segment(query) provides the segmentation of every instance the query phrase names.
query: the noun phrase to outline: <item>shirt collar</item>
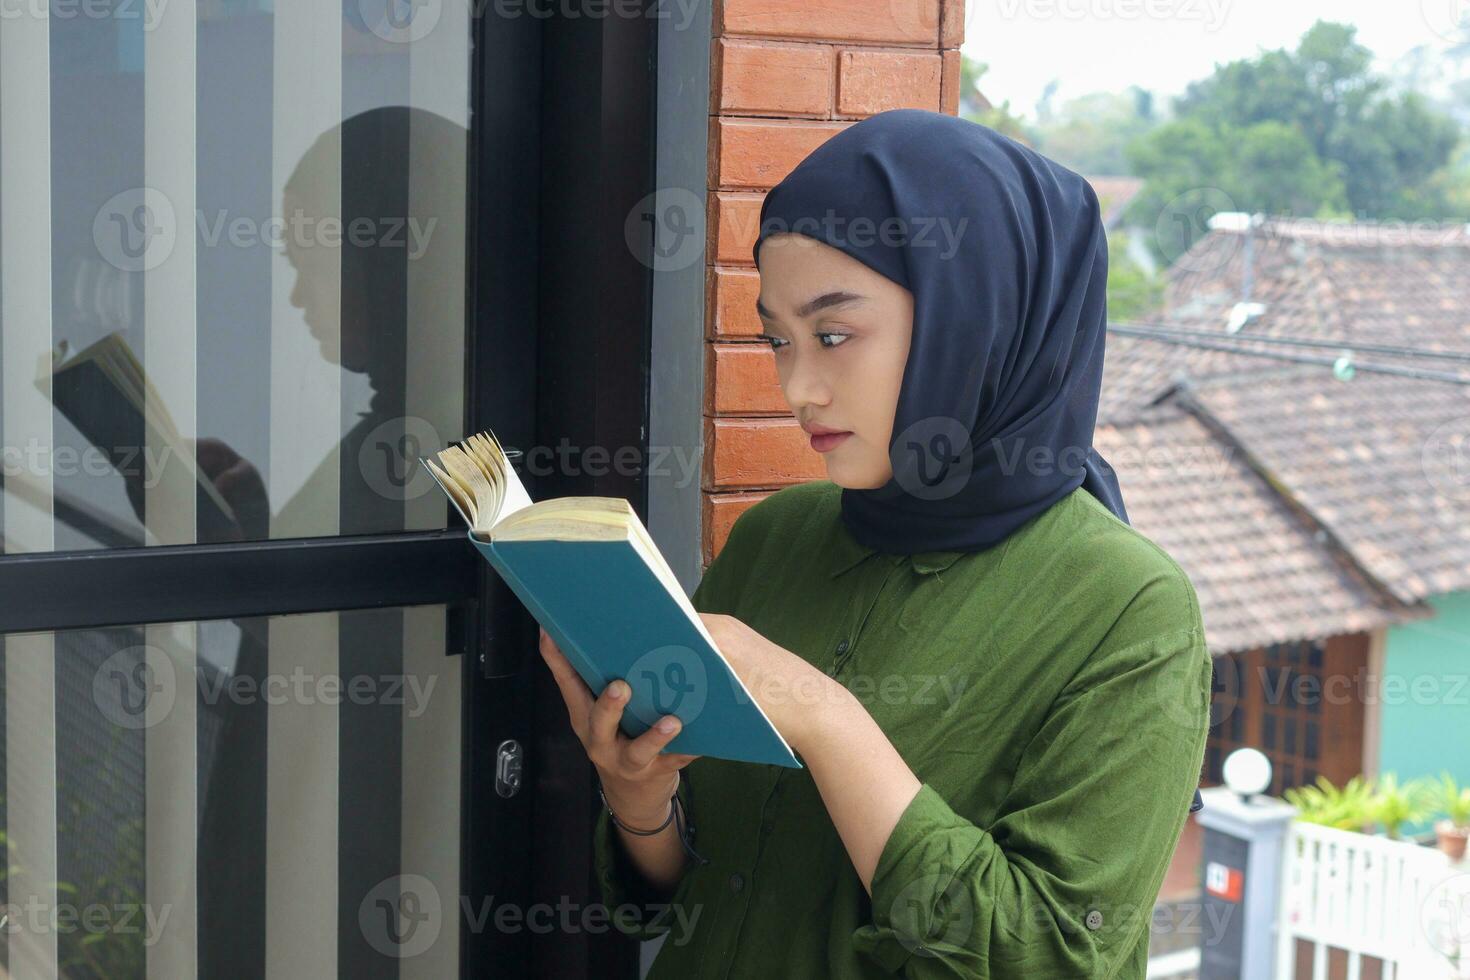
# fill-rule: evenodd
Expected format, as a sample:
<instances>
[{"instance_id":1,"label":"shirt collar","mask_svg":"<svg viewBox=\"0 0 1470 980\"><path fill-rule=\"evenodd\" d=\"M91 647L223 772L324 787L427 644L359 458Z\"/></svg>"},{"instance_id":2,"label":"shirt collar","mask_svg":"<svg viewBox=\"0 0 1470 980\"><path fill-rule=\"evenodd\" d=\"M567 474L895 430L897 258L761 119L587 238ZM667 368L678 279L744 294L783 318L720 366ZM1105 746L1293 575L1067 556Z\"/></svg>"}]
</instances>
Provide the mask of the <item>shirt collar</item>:
<instances>
[{"instance_id":1,"label":"shirt collar","mask_svg":"<svg viewBox=\"0 0 1470 980\"><path fill-rule=\"evenodd\" d=\"M844 527L837 536L834 544L829 577L835 578L880 553L859 543L848 534ZM933 551L902 555L881 555L890 562L907 560L915 571L924 574L939 572L948 569L964 553L955 551Z\"/></svg>"},{"instance_id":2,"label":"shirt collar","mask_svg":"<svg viewBox=\"0 0 1470 980\"><path fill-rule=\"evenodd\" d=\"M965 552L949 551L933 551L929 552L917 553L908 556L915 571L921 573L933 573L943 571L949 568Z\"/></svg>"},{"instance_id":3,"label":"shirt collar","mask_svg":"<svg viewBox=\"0 0 1470 980\"><path fill-rule=\"evenodd\" d=\"M853 539L844 531L836 536L836 543L833 548L829 577L834 578L856 566L877 553L874 549L863 546Z\"/></svg>"},{"instance_id":4,"label":"shirt collar","mask_svg":"<svg viewBox=\"0 0 1470 980\"><path fill-rule=\"evenodd\" d=\"M833 505L838 511L833 517L835 529L830 540L829 578L835 578L880 553L876 549L863 545L854 538L843 523L840 516L840 503ZM916 572L927 574L947 570L964 552L956 551L933 551L902 555L886 554L881 556L891 563L907 560Z\"/></svg>"}]
</instances>

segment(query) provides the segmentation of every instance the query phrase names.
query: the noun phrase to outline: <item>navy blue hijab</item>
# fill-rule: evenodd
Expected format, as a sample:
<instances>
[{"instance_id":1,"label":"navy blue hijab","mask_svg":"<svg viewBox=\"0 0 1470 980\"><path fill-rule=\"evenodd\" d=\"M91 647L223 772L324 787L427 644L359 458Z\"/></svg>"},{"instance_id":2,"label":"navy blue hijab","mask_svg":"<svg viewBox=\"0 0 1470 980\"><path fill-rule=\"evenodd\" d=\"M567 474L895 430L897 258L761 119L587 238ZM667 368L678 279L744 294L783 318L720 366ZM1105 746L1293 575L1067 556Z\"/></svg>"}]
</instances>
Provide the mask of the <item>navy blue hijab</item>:
<instances>
[{"instance_id":1,"label":"navy blue hijab","mask_svg":"<svg viewBox=\"0 0 1470 980\"><path fill-rule=\"evenodd\" d=\"M1126 523L1127 518L1115 473L1092 445L1103 365L1107 247L1096 194L1083 177L981 124L928 110L900 109L875 114L846 128L815 150L765 196L755 253L770 235L794 231L839 249L913 293L913 331L889 448L894 475L882 488L841 491L841 516L853 539L880 552L976 551L988 548L1081 485Z\"/></svg>"}]
</instances>

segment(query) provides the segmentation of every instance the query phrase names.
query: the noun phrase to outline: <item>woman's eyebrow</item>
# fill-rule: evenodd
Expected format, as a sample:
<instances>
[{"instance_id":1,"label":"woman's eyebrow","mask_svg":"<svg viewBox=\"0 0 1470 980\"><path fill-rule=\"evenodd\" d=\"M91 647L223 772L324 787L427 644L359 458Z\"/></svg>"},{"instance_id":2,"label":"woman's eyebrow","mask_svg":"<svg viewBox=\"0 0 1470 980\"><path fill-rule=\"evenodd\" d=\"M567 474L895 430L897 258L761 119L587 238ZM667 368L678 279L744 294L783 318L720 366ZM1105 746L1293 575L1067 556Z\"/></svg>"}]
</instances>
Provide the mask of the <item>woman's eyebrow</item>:
<instances>
[{"instance_id":1,"label":"woman's eyebrow","mask_svg":"<svg viewBox=\"0 0 1470 980\"><path fill-rule=\"evenodd\" d=\"M797 318L805 318L818 311L833 307L846 305L856 302L861 302L867 300L865 296L844 291L833 291L818 296L801 306L796 312ZM767 319L776 319L773 313L765 307L758 296L755 302L758 315Z\"/></svg>"}]
</instances>

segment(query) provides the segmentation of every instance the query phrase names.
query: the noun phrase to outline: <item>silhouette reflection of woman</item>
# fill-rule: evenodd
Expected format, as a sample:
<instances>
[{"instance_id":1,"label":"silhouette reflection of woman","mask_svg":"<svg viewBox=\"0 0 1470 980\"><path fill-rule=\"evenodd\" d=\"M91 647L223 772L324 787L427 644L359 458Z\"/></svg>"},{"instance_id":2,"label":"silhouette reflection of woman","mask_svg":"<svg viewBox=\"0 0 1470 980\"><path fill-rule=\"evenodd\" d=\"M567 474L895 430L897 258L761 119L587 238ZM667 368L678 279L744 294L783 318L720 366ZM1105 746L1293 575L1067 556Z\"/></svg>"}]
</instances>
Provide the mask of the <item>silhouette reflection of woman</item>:
<instances>
[{"instance_id":1,"label":"silhouette reflection of woman","mask_svg":"<svg viewBox=\"0 0 1470 980\"><path fill-rule=\"evenodd\" d=\"M214 540L244 540L317 534L333 522L341 534L399 531L405 527L403 485L415 476L415 456L394 456L397 449L423 453L438 447L422 445L430 431L459 421L437 419L435 406L406 403L410 264L433 269L435 289L463 290L463 266L450 264L464 238L464 213L450 209L428 215L410 201L410 174L415 187L463 178L467 129L435 113L401 105L364 111L321 135L299 162L283 189L283 215L287 217L286 257L297 274L290 296L325 359L350 373L367 375L374 392L371 403L296 493L272 514L258 468L217 438L198 442L200 466L240 516L238 527L223 529ZM431 347L429 363L445 363L457 382L463 323L415 325L413 343ZM340 245L330 234L323 213L336 204L340 180ZM355 221L367 233L350 233ZM290 404L279 391L272 400ZM304 231L290 232L294 219Z\"/></svg>"},{"instance_id":2,"label":"silhouette reflection of woman","mask_svg":"<svg viewBox=\"0 0 1470 980\"><path fill-rule=\"evenodd\" d=\"M415 315L413 343L428 348L425 363L444 364L445 383L408 401L409 275L447 294L463 296L464 204L425 213L426 201L459 199L435 191L464 181L467 129L441 115L404 106L388 106L357 114L319 136L286 181L282 200L288 260L297 274L290 297L326 359L348 372L367 375L373 389L372 401L291 497L273 512L259 469L219 439L201 439L196 447L200 466L236 512L239 521L208 540L244 540L334 534L384 533L424 525L409 513L417 456L438 448L424 442L458 436L463 317ZM250 927L265 922L267 706L259 697L242 704L222 695L201 705L201 730L214 729L212 749L200 751L199 946L201 976L263 976L266 972L264 932ZM339 709L338 774L341 811L373 815L340 824L341 913L356 921L359 892L398 873L399 844L401 705L343 702ZM388 608L343 614L338 625L343 689L355 675L383 676L403 673L402 612ZM203 679L213 691L237 678L262 681L268 673L267 619L236 620L242 631L233 677ZM345 927L320 941L337 945L343 975L368 976L396 963L360 943L359 929ZM340 213L342 235L327 239L321 217ZM290 392L271 392L273 405L291 405ZM291 807L291 800L270 800L271 808ZM200 672L218 669L201 658ZM356 222L367 234L347 234ZM303 232L291 230L298 215Z\"/></svg>"}]
</instances>

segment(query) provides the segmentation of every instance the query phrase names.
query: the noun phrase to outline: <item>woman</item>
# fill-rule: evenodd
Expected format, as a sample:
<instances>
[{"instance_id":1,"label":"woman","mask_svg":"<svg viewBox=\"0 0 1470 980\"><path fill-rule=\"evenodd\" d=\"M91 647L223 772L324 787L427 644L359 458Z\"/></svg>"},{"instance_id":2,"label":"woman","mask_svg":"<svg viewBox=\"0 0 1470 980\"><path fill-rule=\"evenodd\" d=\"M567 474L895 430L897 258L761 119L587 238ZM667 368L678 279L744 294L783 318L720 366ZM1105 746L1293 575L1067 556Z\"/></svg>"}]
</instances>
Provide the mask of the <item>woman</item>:
<instances>
[{"instance_id":1,"label":"woman","mask_svg":"<svg viewBox=\"0 0 1470 980\"><path fill-rule=\"evenodd\" d=\"M1197 786L1208 722L1210 664L1194 588L1173 559L1128 525L1114 474L1091 446L1104 353L1106 246L1095 195L1083 178L984 126L933 112L895 109L854 124L817 149L765 197L755 255L760 274L759 311L785 398L825 461L829 479L781 489L742 514L692 598L721 650L803 763L800 770L659 752L678 729L627 739L617 728L626 686L616 681L594 698L543 631L541 645L605 793L596 842L603 897L618 924L643 939L668 932L649 977L1144 977L1150 912ZM636 926L615 914L623 903L669 904ZM674 795L697 832L681 835Z\"/></svg>"}]
</instances>

